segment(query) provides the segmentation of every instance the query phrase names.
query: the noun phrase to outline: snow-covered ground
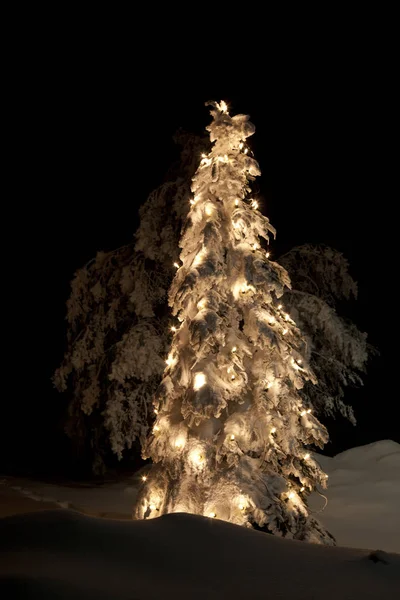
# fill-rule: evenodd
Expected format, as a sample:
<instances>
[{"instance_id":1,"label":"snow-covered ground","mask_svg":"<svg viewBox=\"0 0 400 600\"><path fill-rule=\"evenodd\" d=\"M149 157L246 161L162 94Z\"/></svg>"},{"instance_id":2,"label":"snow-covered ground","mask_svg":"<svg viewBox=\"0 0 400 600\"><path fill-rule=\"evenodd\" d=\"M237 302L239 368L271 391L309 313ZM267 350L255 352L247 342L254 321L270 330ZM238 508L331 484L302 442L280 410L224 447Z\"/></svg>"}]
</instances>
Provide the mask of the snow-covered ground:
<instances>
[{"instance_id":1,"label":"snow-covered ground","mask_svg":"<svg viewBox=\"0 0 400 600\"><path fill-rule=\"evenodd\" d=\"M326 493L328 503L324 510L320 512L325 503L324 499L314 493L310 499L310 508L336 538L339 545L357 548L381 549L387 551L400 553L400 445L393 441L385 440L346 451L332 458L316 455L317 459L329 476L329 487ZM20 493L36 501L56 502L61 508L71 508L90 515L110 518L131 519L132 506L140 480L140 473L123 482L87 487L58 486L37 482L20 480L17 485L4 481L4 485L10 485Z\"/></svg>"},{"instance_id":2,"label":"snow-covered ground","mask_svg":"<svg viewBox=\"0 0 400 600\"><path fill-rule=\"evenodd\" d=\"M127 522L89 517L70 510L55 510L12 516L0 520L0 598L80 599L113 600L223 600L265 600L397 600L400 587L400 555L324 546L279 538L222 521L188 514L173 514L150 520Z\"/></svg>"}]
</instances>

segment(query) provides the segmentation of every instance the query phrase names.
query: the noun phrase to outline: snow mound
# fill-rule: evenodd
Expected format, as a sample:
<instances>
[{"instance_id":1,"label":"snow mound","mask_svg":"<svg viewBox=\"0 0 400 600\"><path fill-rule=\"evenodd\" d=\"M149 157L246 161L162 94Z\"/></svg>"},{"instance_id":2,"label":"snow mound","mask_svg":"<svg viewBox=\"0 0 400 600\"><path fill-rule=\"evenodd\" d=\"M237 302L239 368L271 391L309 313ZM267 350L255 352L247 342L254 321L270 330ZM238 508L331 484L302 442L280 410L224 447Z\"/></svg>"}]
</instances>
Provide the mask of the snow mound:
<instances>
[{"instance_id":1,"label":"snow mound","mask_svg":"<svg viewBox=\"0 0 400 600\"><path fill-rule=\"evenodd\" d=\"M7 599L23 592L21 597L98 600L158 600L162 598L178 600L220 600L224 598L243 600L287 599L306 600L321 598L325 600L397 599L400 586L400 556L384 552L322 546L283 539L221 521L188 514L173 514L146 521L124 522L88 517L71 511L53 510L8 517L0 520L0 595Z\"/></svg>"},{"instance_id":2,"label":"snow mound","mask_svg":"<svg viewBox=\"0 0 400 600\"><path fill-rule=\"evenodd\" d=\"M400 552L400 444L390 440L384 440L356 448L340 453L333 458L316 455L318 461L329 476L329 483L327 492L328 504L322 512L318 512L324 504L323 498L316 494L311 495L309 503L310 509L316 512L316 516L335 537L339 545L367 548L380 547L387 551Z\"/></svg>"}]
</instances>

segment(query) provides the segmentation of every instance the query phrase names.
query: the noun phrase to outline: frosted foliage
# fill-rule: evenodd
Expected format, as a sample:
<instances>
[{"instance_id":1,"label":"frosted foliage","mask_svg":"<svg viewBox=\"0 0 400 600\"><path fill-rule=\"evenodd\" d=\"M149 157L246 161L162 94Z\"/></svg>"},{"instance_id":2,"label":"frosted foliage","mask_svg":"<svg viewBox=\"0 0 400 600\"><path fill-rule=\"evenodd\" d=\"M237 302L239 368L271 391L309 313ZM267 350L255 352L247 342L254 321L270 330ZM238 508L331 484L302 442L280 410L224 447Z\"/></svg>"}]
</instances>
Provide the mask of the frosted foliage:
<instances>
[{"instance_id":1,"label":"frosted foliage","mask_svg":"<svg viewBox=\"0 0 400 600\"><path fill-rule=\"evenodd\" d=\"M252 197L250 183L261 172L245 140L255 131L246 115L229 116L225 103L211 103L212 122L208 129L213 144L210 152L203 155L192 181L189 215L182 230L178 268L169 291L169 301L176 324L162 381L154 398L156 421L144 447L144 457L151 457L154 463L139 497L134 513L137 518L150 518L169 512L190 512L219 518L245 526L258 526L279 535L323 543L333 543L332 538L308 512L305 498L317 486L326 487L326 477L307 449L311 445L322 446L328 439L327 431L303 402L299 392L306 382L317 382L308 363L305 338L279 299L291 284L285 268L267 258L265 248L274 229L258 208L257 199Z\"/></svg>"},{"instance_id":2,"label":"frosted foliage","mask_svg":"<svg viewBox=\"0 0 400 600\"><path fill-rule=\"evenodd\" d=\"M179 256L178 242L181 225L188 212L191 180L195 170L193 160L204 148L204 141L180 131L175 138L182 147L179 171L171 169L168 180L151 193L141 209L141 222L133 242L111 252L98 252L95 258L76 273L71 284L71 294L67 303L68 347L61 365L54 375L54 383L58 390L70 393L68 416L65 429L78 449L83 441L92 449L92 464L95 472L104 467L103 463L113 451L121 458L124 448L130 448L133 441L143 438L153 418L153 412L150 408L151 399L161 379L169 339L168 330L167 292L172 279L171 265Z\"/></svg>"},{"instance_id":3,"label":"frosted foliage","mask_svg":"<svg viewBox=\"0 0 400 600\"><path fill-rule=\"evenodd\" d=\"M365 372L367 361L373 350L367 343L367 334L360 331L353 323L343 320L335 311L335 304L343 298L347 299L352 295L356 296L357 286L348 272L348 262L338 251L322 246L315 247L307 244L293 249L281 258L280 262L293 272L292 282L294 289L284 296L285 303L292 317L299 323L306 337L310 364L318 379L318 384L314 386L306 385L301 394L318 410L332 416L338 411L355 424L355 418L352 408L344 403L345 386L362 384L361 374Z\"/></svg>"}]
</instances>

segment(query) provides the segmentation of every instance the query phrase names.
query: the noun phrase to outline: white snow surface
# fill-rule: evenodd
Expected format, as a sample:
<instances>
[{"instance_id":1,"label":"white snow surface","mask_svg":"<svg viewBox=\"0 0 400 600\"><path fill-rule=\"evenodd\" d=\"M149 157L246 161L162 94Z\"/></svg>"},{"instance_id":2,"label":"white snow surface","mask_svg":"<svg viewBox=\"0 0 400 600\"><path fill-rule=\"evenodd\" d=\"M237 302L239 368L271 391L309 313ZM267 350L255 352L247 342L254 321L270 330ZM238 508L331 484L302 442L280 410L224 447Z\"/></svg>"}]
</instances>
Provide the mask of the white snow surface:
<instances>
[{"instance_id":1,"label":"white snow surface","mask_svg":"<svg viewBox=\"0 0 400 600\"><path fill-rule=\"evenodd\" d=\"M316 515L337 540L338 545L365 548L381 548L387 551L400 553L400 444L390 440L383 440L371 444L351 449L341 453L332 458L319 455L316 458L329 477L328 491L324 492L328 499L328 503L325 509ZM320 510L324 504L323 498L314 493L310 498L309 505L311 510Z\"/></svg>"},{"instance_id":2,"label":"white snow surface","mask_svg":"<svg viewBox=\"0 0 400 600\"><path fill-rule=\"evenodd\" d=\"M222 521L189 514L171 514L148 520L126 522L85 516L70 510L48 510L8 517L0 519L0 594L2 598L80 599L147 600L220 600L225 598L243 600L290 600L339 600L397 599L400 586L400 555L326 546L285 539Z\"/></svg>"},{"instance_id":3,"label":"white snow surface","mask_svg":"<svg viewBox=\"0 0 400 600\"><path fill-rule=\"evenodd\" d=\"M389 552L400 553L400 444L390 440L384 440L368 445L354 448L337 455L333 458L317 455L315 457L329 476L328 490L323 492L327 497L329 504L320 512L326 502L316 492L309 498L309 506L315 515L336 538L338 545L357 548L380 549ZM110 483L97 486L84 486L76 487L55 485L38 482L20 480L18 486L11 486L21 493L37 501L53 501L63 508L71 508L77 511L92 515L117 519L131 519L132 507L140 482L140 473L136 473L131 479L116 483Z\"/></svg>"}]
</instances>

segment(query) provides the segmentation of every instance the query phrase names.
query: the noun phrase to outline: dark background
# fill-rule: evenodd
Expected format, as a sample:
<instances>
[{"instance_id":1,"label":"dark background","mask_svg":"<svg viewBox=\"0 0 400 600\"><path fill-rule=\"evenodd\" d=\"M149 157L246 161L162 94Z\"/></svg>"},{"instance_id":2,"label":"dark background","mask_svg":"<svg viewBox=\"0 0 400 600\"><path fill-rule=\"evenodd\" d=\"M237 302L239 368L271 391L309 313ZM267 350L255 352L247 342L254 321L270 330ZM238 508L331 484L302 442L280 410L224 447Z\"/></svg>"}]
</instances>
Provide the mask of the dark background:
<instances>
[{"instance_id":1,"label":"dark background","mask_svg":"<svg viewBox=\"0 0 400 600\"><path fill-rule=\"evenodd\" d=\"M363 389L349 391L346 400L354 406L359 425L355 428L341 419L328 422L332 440L325 452L332 454L351 447L387 438L400 442L399 430L395 414L397 409L396 362L391 359L396 321L394 248L397 240L389 230L397 212L398 192L393 182L395 99L393 74L385 52L377 53L376 44L367 39L358 44L306 51L302 47L272 55L261 53L257 69L234 68L229 76L221 63L199 73L196 61L185 63L185 48L172 59L161 52L149 63L137 55L102 50L67 48L45 49L24 58L11 119L13 134L9 153L14 166L11 204L12 218L7 221L11 238L7 251L14 261L7 293L15 316L4 324L12 327L11 341L5 348L10 365L3 374L2 431L1 467L32 473L48 464L56 470L67 445L60 432L66 399L53 390L50 377L62 358L66 336L65 305L73 272L94 256L97 250L108 250L130 241L138 225L138 210L151 190L161 183L169 166L179 155L171 138L178 127L202 134L210 119L204 101L225 99L232 113L249 113L257 131L249 141L262 170L260 185L263 209L279 232L271 250L277 256L294 245L308 242L329 244L345 254L350 263L350 271L359 284L359 299L348 307L348 313L381 353L371 361Z\"/></svg>"}]
</instances>

